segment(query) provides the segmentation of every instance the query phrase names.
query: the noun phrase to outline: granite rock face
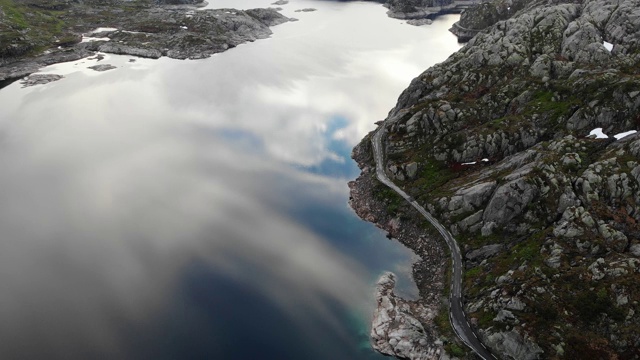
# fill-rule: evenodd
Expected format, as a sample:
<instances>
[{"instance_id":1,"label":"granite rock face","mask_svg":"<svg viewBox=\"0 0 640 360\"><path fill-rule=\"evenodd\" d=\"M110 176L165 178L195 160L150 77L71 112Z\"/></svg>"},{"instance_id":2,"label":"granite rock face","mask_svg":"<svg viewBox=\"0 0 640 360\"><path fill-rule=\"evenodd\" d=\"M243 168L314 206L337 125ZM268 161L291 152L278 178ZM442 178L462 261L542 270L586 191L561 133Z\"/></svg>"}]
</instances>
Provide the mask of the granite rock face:
<instances>
[{"instance_id":1,"label":"granite rock face","mask_svg":"<svg viewBox=\"0 0 640 360\"><path fill-rule=\"evenodd\" d=\"M421 313L423 318L432 318L436 315L433 309L423 308L418 304L407 301L395 295L393 291L395 286L395 276L391 273L385 273L379 278L376 288L376 300L377 304L372 321L371 338L373 348L383 354L404 359L421 360L442 359L444 352L441 344L421 323L413 314L417 312Z\"/></svg>"},{"instance_id":2,"label":"granite rock face","mask_svg":"<svg viewBox=\"0 0 640 360\"><path fill-rule=\"evenodd\" d=\"M474 325L482 331L490 348L505 358L639 358L640 338L635 330L640 300L640 208L640 135L634 133L618 140L613 135L640 128L640 0L610 0L558 1L533 0L529 1L493 1L466 11L465 25L479 30L459 52L415 78L382 124L387 130L383 144L387 158L387 172L394 181L451 229L467 259L464 306ZM418 164L414 178L405 175L408 164ZM610 137L599 139L589 133L597 127ZM484 5L485 16L478 11Z\"/></svg>"},{"instance_id":3,"label":"granite rock face","mask_svg":"<svg viewBox=\"0 0 640 360\"><path fill-rule=\"evenodd\" d=\"M505 355L512 359L527 360L532 360L539 359L541 354L543 353L542 349L534 343L522 338L519 333L512 331L508 331L506 332L497 332L483 337L483 341L490 346L495 349L500 353Z\"/></svg>"}]
</instances>

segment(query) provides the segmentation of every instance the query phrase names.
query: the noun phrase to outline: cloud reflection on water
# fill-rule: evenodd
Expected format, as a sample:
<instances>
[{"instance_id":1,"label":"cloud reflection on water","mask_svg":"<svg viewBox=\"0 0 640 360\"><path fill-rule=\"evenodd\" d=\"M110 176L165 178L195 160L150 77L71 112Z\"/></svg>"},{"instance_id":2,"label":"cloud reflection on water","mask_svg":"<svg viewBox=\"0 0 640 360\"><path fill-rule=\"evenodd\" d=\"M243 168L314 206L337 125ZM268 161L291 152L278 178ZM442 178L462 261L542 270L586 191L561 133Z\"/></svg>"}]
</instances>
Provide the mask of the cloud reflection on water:
<instances>
[{"instance_id":1,"label":"cloud reflection on water","mask_svg":"<svg viewBox=\"0 0 640 360\"><path fill-rule=\"evenodd\" d=\"M0 175L0 185L3 189L0 216L3 241L0 262L3 305L0 311L5 324L0 335L9 351L34 343L46 344L47 340L63 348L61 354L77 348L79 343L105 350L118 341L115 316L135 322L156 315L172 292L184 266L195 259L205 262L236 282L248 283L302 322L306 314L328 313L322 299L331 298L346 304L360 303L368 291L360 268L321 239L286 216L265 207L265 203L286 195L282 182L296 194L296 187L313 188L336 199L337 181L294 171L255 154L247 156L228 145L223 137L194 138L169 116L131 124L119 122L115 134L91 121L62 117L49 119L66 130L64 134L38 134L35 128L28 129L30 140L13 142L0 156L4 171ZM14 136L21 132L20 124L3 124ZM252 272L246 272L242 263L252 263Z\"/></svg>"},{"instance_id":2,"label":"cloud reflection on water","mask_svg":"<svg viewBox=\"0 0 640 360\"><path fill-rule=\"evenodd\" d=\"M415 46L423 40L413 28L402 28L373 4L316 5L336 17L309 16L303 32L292 24L282 25L275 38L243 46L205 61L190 62L141 60L131 65L124 56L108 59L120 68L90 77L74 72L59 82L23 90L16 83L0 92L0 236L0 355L34 358L128 357L124 328L143 331L172 304L192 263L203 263L234 284L245 284L273 303L303 329L340 329L332 303L358 309L370 295L369 279L362 264L339 250L316 229L307 228L290 211L314 204L330 208L346 202L345 173L329 176L321 170L324 163L347 161L344 149L352 146L389 110L398 94L422 63L432 61ZM354 14L362 18L362 25L352 32ZM403 63L402 71L380 71ZM356 10L350 13L336 12L337 6ZM348 119L344 126L335 126L336 119ZM320 319L327 324L309 326Z\"/></svg>"}]
</instances>

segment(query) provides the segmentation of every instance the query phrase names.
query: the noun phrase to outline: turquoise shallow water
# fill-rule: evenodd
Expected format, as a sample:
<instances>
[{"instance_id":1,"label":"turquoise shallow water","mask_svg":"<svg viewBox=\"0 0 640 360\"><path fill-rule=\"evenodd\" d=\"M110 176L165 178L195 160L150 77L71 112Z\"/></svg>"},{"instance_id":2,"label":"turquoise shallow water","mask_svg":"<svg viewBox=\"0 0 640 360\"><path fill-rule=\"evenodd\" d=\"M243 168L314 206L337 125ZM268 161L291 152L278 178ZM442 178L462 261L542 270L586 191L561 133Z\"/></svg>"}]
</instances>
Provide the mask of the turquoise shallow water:
<instances>
[{"instance_id":1,"label":"turquoise shallow water","mask_svg":"<svg viewBox=\"0 0 640 360\"><path fill-rule=\"evenodd\" d=\"M367 338L375 280L385 269L399 272L401 290L410 295L415 292L409 276L412 254L368 223L357 218L347 204L349 182L359 171L349 157L351 148L385 116L409 81L430 65L445 58L459 47L447 30L456 17L446 17L427 27L416 28L386 17L384 8L373 2L290 1L282 11L301 20L274 27L274 36L200 61L149 60L107 55L105 62L118 67L102 74L85 69L96 61L87 59L46 68L42 72L63 74L66 78L43 86L23 88L16 82L0 90L0 295L1 302L0 354L4 358L76 358L355 359L381 358L369 348ZM294 9L316 7L316 12L296 13ZM209 7L228 5L211 0ZM269 4L256 0L251 7Z\"/></svg>"}]
</instances>

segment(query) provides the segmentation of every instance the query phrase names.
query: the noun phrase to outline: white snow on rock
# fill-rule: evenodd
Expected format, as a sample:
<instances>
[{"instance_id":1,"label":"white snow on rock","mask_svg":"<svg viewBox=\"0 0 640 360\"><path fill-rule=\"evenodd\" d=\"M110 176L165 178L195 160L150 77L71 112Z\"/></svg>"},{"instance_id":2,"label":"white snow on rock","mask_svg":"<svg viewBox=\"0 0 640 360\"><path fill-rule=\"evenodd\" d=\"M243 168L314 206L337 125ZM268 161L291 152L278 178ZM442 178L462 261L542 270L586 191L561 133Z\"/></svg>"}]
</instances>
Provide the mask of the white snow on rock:
<instances>
[{"instance_id":1,"label":"white snow on rock","mask_svg":"<svg viewBox=\"0 0 640 360\"><path fill-rule=\"evenodd\" d=\"M601 139L605 139L609 137L607 135L603 133L602 128L595 128L588 134L591 135L596 135L596 138Z\"/></svg>"},{"instance_id":2,"label":"white snow on rock","mask_svg":"<svg viewBox=\"0 0 640 360\"><path fill-rule=\"evenodd\" d=\"M117 28L103 27L99 27L89 33L90 34L94 34L98 33L105 32L109 31L110 32L119 30Z\"/></svg>"},{"instance_id":3,"label":"white snow on rock","mask_svg":"<svg viewBox=\"0 0 640 360\"><path fill-rule=\"evenodd\" d=\"M629 135L633 134L637 132L636 130L632 130L625 132L614 135L614 137L618 140L619 140Z\"/></svg>"},{"instance_id":4,"label":"white snow on rock","mask_svg":"<svg viewBox=\"0 0 640 360\"><path fill-rule=\"evenodd\" d=\"M81 42L83 43L87 42L100 41L110 41L110 38L106 37L101 38L91 37L87 37L83 36Z\"/></svg>"},{"instance_id":5,"label":"white snow on rock","mask_svg":"<svg viewBox=\"0 0 640 360\"><path fill-rule=\"evenodd\" d=\"M594 135L599 139L603 139L610 138L605 134L603 133L602 128L595 128L588 134L590 135ZM633 134L637 132L636 130L632 130L624 132L614 135L617 141L629 135Z\"/></svg>"}]
</instances>

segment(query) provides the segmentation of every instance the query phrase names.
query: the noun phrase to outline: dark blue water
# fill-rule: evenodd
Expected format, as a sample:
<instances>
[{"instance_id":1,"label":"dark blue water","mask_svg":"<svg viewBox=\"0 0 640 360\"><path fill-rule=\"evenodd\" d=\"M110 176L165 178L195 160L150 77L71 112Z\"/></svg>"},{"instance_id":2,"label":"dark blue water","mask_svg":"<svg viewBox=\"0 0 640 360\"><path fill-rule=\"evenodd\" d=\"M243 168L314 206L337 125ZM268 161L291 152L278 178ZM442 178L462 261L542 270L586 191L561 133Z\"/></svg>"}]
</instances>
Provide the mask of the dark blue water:
<instances>
[{"instance_id":1,"label":"dark blue water","mask_svg":"<svg viewBox=\"0 0 640 360\"><path fill-rule=\"evenodd\" d=\"M385 270L397 272L403 292L416 294L409 276L412 254L370 224L358 219L348 205L348 182L360 173L350 157L351 148L385 116L409 81L434 62L442 60L459 46L447 30L454 18L448 16L428 27L416 28L386 17L384 8L375 3L292 0L282 11L301 20L275 27L272 38L245 45L202 61L149 60L107 55L104 62L118 67L102 74L85 69L95 61L85 60L49 67L42 71L66 76L61 81L25 89L15 82L0 91L0 250L0 358L101 359L365 359L382 358L371 350L368 338L375 280ZM265 0L237 2L237 6L269 6ZM295 13L304 6L318 8L314 13ZM226 3L211 0L212 8Z\"/></svg>"}]
</instances>

